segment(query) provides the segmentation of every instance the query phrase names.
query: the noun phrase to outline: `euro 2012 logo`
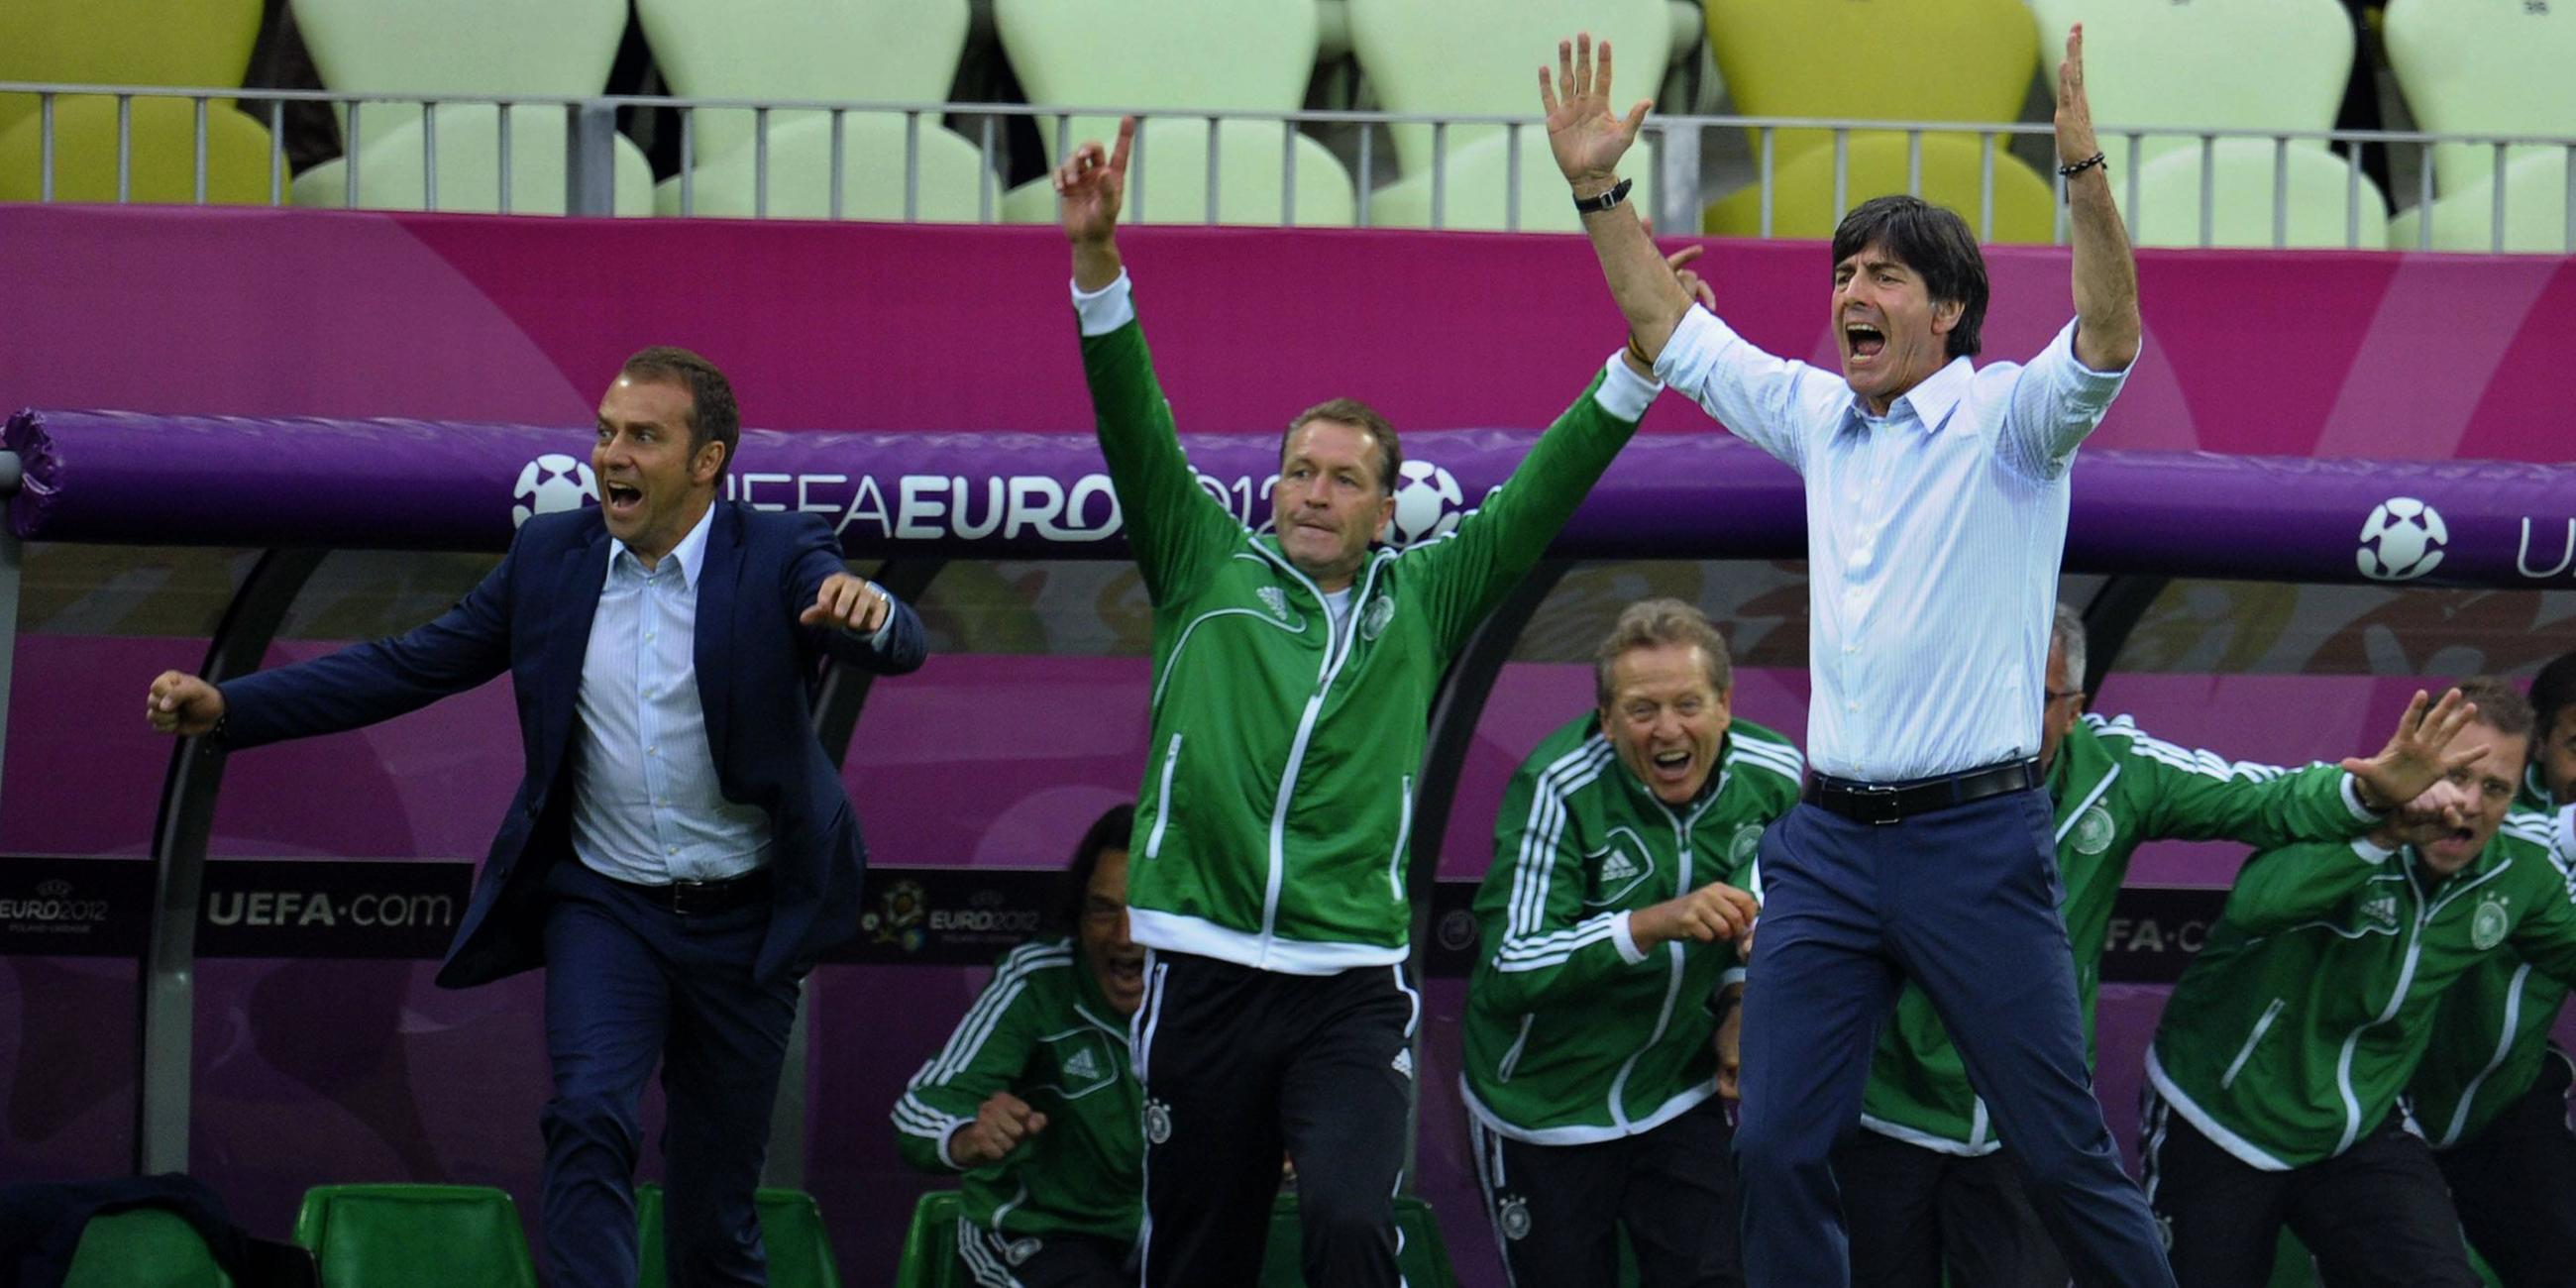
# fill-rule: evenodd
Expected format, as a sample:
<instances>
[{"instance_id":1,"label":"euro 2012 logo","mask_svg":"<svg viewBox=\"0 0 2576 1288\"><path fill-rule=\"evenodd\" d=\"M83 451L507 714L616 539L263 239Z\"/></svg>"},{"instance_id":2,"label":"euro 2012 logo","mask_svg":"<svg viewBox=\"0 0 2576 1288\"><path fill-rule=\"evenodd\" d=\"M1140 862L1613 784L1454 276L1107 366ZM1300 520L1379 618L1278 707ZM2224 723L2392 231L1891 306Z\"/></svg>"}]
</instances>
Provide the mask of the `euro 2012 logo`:
<instances>
[{"instance_id":1,"label":"euro 2012 logo","mask_svg":"<svg viewBox=\"0 0 2576 1288\"><path fill-rule=\"evenodd\" d=\"M918 951L927 940L923 926L928 912L926 892L918 883L908 879L895 881L882 892L878 908L862 913L861 928L873 944L897 944L906 953Z\"/></svg>"}]
</instances>

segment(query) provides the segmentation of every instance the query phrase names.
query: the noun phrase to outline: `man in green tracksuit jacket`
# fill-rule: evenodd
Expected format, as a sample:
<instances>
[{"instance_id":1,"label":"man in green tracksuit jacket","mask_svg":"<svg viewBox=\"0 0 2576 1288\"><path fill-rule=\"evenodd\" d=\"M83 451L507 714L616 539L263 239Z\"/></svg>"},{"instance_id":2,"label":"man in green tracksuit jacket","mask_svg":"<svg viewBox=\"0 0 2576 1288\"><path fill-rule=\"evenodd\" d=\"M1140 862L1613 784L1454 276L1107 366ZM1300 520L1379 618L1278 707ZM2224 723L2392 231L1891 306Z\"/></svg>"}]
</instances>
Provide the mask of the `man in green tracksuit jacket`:
<instances>
[{"instance_id":1,"label":"man in green tracksuit jacket","mask_svg":"<svg viewBox=\"0 0 2576 1288\"><path fill-rule=\"evenodd\" d=\"M1625 1228L1644 1288L1712 1288L1741 1285L1728 1125L1719 1083L1733 1077L1715 1050L1719 1019L1707 1003L1742 974L1725 928L1751 910L1752 862L1763 828L1796 804L1804 766L1797 748L1772 731L1731 716L1731 664L1724 640L1693 606L1660 598L1624 610L1595 658L1597 708L1543 740L1509 783L1497 820L1494 860L1474 903L1482 934L1465 1017L1462 1083L1477 1171L1502 1257L1514 1285L1611 1284L1618 1274L1617 1235Z\"/></svg>"},{"instance_id":2,"label":"man in green tracksuit jacket","mask_svg":"<svg viewBox=\"0 0 2576 1288\"><path fill-rule=\"evenodd\" d=\"M2407 799L2431 783L2431 763L2412 770L2392 757L2404 740L2352 771L2326 764L2295 771L2233 761L2152 738L2123 716L2111 721L2083 712L2087 641L2081 617L2062 603L2056 611L2047 663L2041 758L2054 817L2062 912L2075 956L2077 984L2088 1049L2108 922L2133 852L2148 840L2225 838L2263 849L2312 840L2343 841L2372 829L2386 817L2370 803ZM1862 1127L1838 1145L1833 1163L1849 1225L1854 1288L1938 1288L1946 1266L1951 1282L1990 1288L2060 1288L2070 1277L2054 1242L2028 1201L1927 995L1909 983L1882 1032L1865 1093Z\"/></svg>"},{"instance_id":3,"label":"man in green tracksuit jacket","mask_svg":"<svg viewBox=\"0 0 2576 1288\"><path fill-rule=\"evenodd\" d=\"M1271 499L1277 536L1251 532L1197 486L1152 369L1113 236L1133 124L1122 122L1115 152L1085 143L1057 172L1096 428L1154 616L1150 749L1134 839L1133 935L1151 951L1134 1057L1147 1092L1144 1281L1151 1286L1255 1282L1284 1146L1299 1175L1304 1269L1309 1282L1360 1287L1398 1284L1393 1203L1404 1156L1418 1001L1403 972L1411 916L1405 881L1414 780L1424 751L1428 709L1447 664L1481 618L1534 563L1631 432L1659 387L1614 356L1511 476L1449 535L1399 552L1371 547L1391 514L1401 452L1392 426L1356 400L1324 402L1290 422Z\"/></svg>"},{"instance_id":4,"label":"man in green tracksuit jacket","mask_svg":"<svg viewBox=\"0 0 2576 1288\"><path fill-rule=\"evenodd\" d=\"M2511 685L2483 676L2459 686L2476 715L2453 749L2485 753L2406 806L2398 819L2349 844L2317 843L2257 853L2242 870L2206 945L2175 988L2149 1053L2144 1149L2148 1198L2170 1236L2172 1264L2182 1287L2237 1288L2267 1279L2279 1229L2286 1221L2337 1285L2475 1288L2455 1210L2424 1140L2410 1131L2398 1099L2424 1053L2441 995L2471 967L2512 953L2561 981L2576 980L2576 906L2538 828L2507 824L2533 725L2528 704Z\"/></svg>"},{"instance_id":5,"label":"man in green tracksuit jacket","mask_svg":"<svg viewBox=\"0 0 2576 1288\"><path fill-rule=\"evenodd\" d=\"M892 1112L901 1154L916 1169L961 1177L962 1202L957 1239L959 1260L981 1288L1114 1288L1135 1283L1134 1253L1141 1217L1141 1090L1130 1063L1129 1022L1143 994L1142 950L1129 940L1126 897L1133 807L1120 804L1094 823L1075 850L1058 918L1074 935L1036 939L1003 956L993 978L940 1051L914 1076Z\"/></svg>"},{"instance_id":6,"label":"man in green tracksuit jacket","mask_svg":"<svg viewBox=\"0 0 2576 1288\"><path fill-rule=\"evenodd\" d=\"M2533 1288L2576 1283L2576 1134L2568 1129L2570 1056L2549 1040L2569 988L2526 961L2509 955L2477 965L2443 996L2428 1049L2408 1089L2413 1113L2451 1190L2468 1238L2505 1288ZM2517 824L2552 828L2552 855L2564 873L2576 864L2576 844L2566 829L2576 818L2576 653L2543 667L2531 684L2535 739L2515 811Z\"/></svg>"}]
</instances>

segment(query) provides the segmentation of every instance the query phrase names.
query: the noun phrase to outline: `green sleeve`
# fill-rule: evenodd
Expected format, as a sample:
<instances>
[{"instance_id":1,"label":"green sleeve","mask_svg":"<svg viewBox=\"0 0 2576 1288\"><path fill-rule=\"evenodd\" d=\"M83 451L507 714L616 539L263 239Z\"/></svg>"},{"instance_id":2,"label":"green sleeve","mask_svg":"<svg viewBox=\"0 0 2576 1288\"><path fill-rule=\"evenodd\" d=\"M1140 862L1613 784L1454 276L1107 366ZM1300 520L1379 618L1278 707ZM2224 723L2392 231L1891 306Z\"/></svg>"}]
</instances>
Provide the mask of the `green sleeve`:
<instances>
[{"instance_id":1,"label":"green sleeve","mask_svg":"<svg viewBox=\"0 0 2576 1288\"><path fill-rule=\"evenodd\" d=\"M1064 968L1070 961L1070 951L1062 945L1032 945L1007 955L992 980L939 1051L914 1076L892 1112L900 1152L907 1163L920 1170L952 1174L962 1170L948 1160L947 1142L956 1130L972 1122L983 1102L996 1091L1007 1090L1027 1065L1044 1024L1030 978L1035 971Z\"/></svg>"},{"instance_id":2,"label":"green sleeve","mask_svg":"<svg viewBox=\"0 0 2576 1288\"><path fill-rule=\"evenodd\" d=\"M2334 914L2347 897L2367 886L2373 878L2391 871L2391 862L2403 859L2366 841L2310 842L2255 853L2239 874L2224 906L2223 921L2249 935L2266 935Z\"/></svg>"},{"instance_id":3,"label":"green sleeve","mask_svg":"<svg viewBox=\"0 0 2576 1288\"><path fill-rule=\"evenodd\" d=\"M1120 506L1123 527L1150 597L1158 605L1188 595L1202 571L1231 554L1242 537L1242 525L1200 485L1181 447L1170 407L1159 386L1139 322L1132 320L1110 332L1081 339L1085 376L1094 409L1096 432Z\"/></svg>"},{"instance_id":4,"label":"green sleeve","mask_svg":"<svg viewBox=\"0 0 2576 1288\"><path fill-rule=\"evenodd\" d=\"M1496 830L1495 858L1475 901L1480 930L1480 953L1469 986L1489 1013L1513 1014L1578 998L1587 989L1643 960L1627 956L1625 913L1581 914L1589 883L1584 841L1567 799L1595 781L1610 766L1607 745L1589 739L1564 756L1525 763L1507 788Z\"/></svg>"},{"instance_id":5,"label":"green sleeve","mask_svg":"<svg viewBox=\"0 0 2576 1288\"><path fill-rule=\"evenodd\" d=\"M2576 889L2565 871L2552 862L2547 847L2506 835L2499 843L2511 846L2516 868L2531 874L2517 884L2525 891L2524 906L2509 939L2515 953L2565 986L2576 987Z\"/></svg>"},{"instance_id":6,"label":"green sleeve","mask_svg":"<svg viewBox=\"0 0 2576 1288\"><path fill-rule=\"evenodd\" d=\"M1406 552L1429 571L1430 607L1445 641L1454 649L1541 557L1637 426L1637 421L1620 419L1601 407L1595 396L1605 375L1597 374L1581 396L1545 432L1506 481L1464 517L1450 536Z\"/></svg>"},{"instance_id":7,"label":"green sleeve","mask_svg":"<svg viewBox=\"0 0 2576 1288\"><path fill-rule=\"evenodd\" d=\"M2142 839L2230 839L2263 850L2312 841L2340 841L2365 833L2381 821L2346 798L2344 769L2322 763L2297 770L2229 760L2207 751L2194 751L2130 730L2123 718L2097 730L2123 766L2125 796L2139 803L2138 833Z\"/></svg>"}]
</instances>

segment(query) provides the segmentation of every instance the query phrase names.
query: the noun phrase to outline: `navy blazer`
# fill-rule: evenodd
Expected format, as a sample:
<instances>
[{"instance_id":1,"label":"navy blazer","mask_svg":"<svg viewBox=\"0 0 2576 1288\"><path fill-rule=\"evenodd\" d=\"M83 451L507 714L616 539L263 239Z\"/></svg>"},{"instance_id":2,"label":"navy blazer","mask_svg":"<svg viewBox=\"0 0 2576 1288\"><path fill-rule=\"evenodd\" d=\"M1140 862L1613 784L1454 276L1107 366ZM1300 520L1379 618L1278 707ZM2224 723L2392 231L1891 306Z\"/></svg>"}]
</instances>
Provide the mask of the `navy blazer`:
<instances>
[{"instance_id":1,"label":"navy blazer","mask_svg":"<svg viewBox=\"0 0 2576 1288\"><path fill-rule=\"evenodd\" d=\"M436 982L450 988L486 982L543 964L544 868L571 855L569 751L587 642L608 571L610 542L600 510L587 508L529 518L502 562L455 607L407 634L224 683L226 744L238 748L355 728L410 711L509 671L521 728L526 773L499 830ZM722 796L765 810L773 826L772 916L755 968L763 982L797 973L856 930L865 848L841 779L812 732L809 693L825 654L889 675L915 670L926 655L921 620L898 600L883 651L846 632L797 624L825 577L845 570L836 538L818 514L756 511L738 503L717 502L698 586L693 665Z\"/></svg>"}]
</instances>

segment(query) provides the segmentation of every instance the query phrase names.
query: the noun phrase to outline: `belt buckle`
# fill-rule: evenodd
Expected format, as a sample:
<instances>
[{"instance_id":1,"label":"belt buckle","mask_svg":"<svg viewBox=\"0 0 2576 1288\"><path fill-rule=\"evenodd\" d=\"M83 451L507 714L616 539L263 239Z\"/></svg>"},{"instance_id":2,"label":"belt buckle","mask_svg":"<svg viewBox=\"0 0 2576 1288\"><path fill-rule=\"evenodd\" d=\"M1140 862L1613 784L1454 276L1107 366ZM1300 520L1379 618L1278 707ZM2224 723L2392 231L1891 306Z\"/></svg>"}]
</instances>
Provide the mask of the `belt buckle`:
<instances>
[{"instance_id":1,"label":"belt buckle","mask_svg":"<svg viewBox=\"0 0 2576 1288\"><path fill-rule=\"evenodd\" d=\"M1891 825L1902 821L1903 815L1898 799L1900 789L1893 785L1872 783L1859 786L1851 790L1856 802L1863 803L1857 810L1861 820L1873 826Z\"/></svg>"},{"instance_id":2,"label":"belt buckle","mask_svg":"<svg viewBox=\"0 0 2576 1288\"><path fill-rule=\"evenodd\" d=\"M676 914L684 916L699 915L719 910L722 883L693 880L675 880L670 885L671 910Z\"/></svg>"}]
</instances>

